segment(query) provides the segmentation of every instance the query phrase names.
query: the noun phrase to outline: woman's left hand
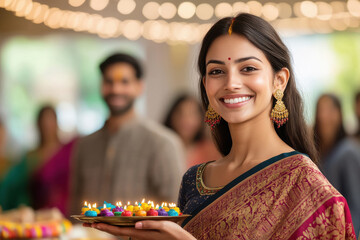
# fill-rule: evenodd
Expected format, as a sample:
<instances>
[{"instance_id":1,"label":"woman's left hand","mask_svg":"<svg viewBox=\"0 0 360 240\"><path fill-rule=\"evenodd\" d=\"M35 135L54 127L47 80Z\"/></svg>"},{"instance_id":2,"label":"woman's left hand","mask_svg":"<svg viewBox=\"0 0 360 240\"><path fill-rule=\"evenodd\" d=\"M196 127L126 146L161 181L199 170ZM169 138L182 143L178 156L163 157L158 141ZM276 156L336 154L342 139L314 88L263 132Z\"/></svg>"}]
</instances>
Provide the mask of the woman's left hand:
<instances>
[{"instance_id":1,"label":"woman's left hand","mask_svg":"<svg viewBox=\"0 0 360 240\"><path fill-rule=\"evenodd\" d=\"M106 224L102 223L94 223L90 224L86 223L83 225L86 227L91 227L108 233L117 236L126 236L134 238L141 240L188 240L196 240L193 236L182 228L177 224L173 222L167 221L154 221L149 220L145 221L141 221L136 223L134 228L119 227Z\"/></svg>"}]
</instances>

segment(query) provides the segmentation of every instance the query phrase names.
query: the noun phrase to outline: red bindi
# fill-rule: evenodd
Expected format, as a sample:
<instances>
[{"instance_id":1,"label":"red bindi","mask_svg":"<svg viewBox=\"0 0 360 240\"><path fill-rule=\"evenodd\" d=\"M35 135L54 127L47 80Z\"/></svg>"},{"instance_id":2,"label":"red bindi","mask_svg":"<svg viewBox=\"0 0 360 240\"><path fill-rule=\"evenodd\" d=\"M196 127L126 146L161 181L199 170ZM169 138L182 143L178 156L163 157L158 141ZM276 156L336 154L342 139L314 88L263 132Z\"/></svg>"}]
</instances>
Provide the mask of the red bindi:
<instances>
[{"instance_id":1,"label":"red bindi","mask_svg":"<svg viewBox=\"0 0 360 240\"><path fill-rule=\"evenodd\" d=\"M229 60L231 60L230 56L228 59Z\"/></svg>"}]
</instances>

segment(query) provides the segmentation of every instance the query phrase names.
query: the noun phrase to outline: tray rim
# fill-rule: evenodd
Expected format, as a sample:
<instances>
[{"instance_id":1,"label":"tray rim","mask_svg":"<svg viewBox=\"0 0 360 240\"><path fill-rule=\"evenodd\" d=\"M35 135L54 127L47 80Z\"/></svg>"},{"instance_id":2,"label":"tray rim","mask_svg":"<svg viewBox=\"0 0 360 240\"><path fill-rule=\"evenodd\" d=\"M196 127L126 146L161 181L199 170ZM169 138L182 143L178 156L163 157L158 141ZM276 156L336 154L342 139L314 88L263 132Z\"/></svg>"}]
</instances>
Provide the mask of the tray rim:
<instances>
[{"instance_id":1,"label":"tray rim","mask_svg":"<svg viewBox=\"0 0 360 240\"><path fill-rule=\"evenodd\" d=\"M141 221L152 220L159 221L164 220L162 221L180 222L191 216L192 215L186 214L184 214L180 216L143 216L145 217L139 216L131 216L127 217L123 216L102 216L90 217L83 215L71 215L70 217L75 219L81 222L88 223L104 223L112 225L121 226L130 226L128 227L134 226L136 222ZM118 220L123 220L121 221L116 221Z\"/></svg>"}]
</instances>

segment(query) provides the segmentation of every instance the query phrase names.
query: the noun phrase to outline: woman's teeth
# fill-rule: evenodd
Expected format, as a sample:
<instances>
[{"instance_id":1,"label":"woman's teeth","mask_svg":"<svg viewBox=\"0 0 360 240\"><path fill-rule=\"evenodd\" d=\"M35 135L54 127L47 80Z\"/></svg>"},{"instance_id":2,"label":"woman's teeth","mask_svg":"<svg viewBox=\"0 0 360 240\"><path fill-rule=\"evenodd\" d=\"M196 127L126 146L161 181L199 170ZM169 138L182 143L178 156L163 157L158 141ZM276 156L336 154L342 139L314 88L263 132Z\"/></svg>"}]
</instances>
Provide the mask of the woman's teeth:
<instances>
[{"instance_id":1,"label":"woman's teeth","mask_svg":"<svg viewBox=\"0 0 360 240\"><path fill-rule=\"evenodd\" d=\"M224 102L228 104L234 104L243 102L248 100L252 97L248 96L246 97L233 98L229 99L224 99Z\"/></svg>"}]
</instances>

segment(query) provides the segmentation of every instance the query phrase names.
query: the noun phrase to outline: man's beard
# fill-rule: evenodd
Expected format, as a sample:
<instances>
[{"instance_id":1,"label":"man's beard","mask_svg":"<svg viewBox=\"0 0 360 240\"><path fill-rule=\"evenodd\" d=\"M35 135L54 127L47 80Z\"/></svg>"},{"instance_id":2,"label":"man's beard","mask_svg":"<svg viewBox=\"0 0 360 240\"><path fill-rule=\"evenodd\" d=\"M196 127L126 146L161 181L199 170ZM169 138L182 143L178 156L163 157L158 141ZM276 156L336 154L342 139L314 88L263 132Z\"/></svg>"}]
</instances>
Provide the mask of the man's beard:
<instances>
[{"instance_id":1,"label":"man's beard","mask_svg":"<svg viewBox=\"0 0 360 240\"><path fill-rule=\"evenodd\" d=\"M126 113L133 107L135 99L125 95L110 94L106 96L105 95L104 99L109 109L112 116L120 116ZM125 104L127 105L119 107L117 106L113 106L110 104L110 100L112 97L121 98L125 99L127 103Z\"/></svg>"}]
</instances>

